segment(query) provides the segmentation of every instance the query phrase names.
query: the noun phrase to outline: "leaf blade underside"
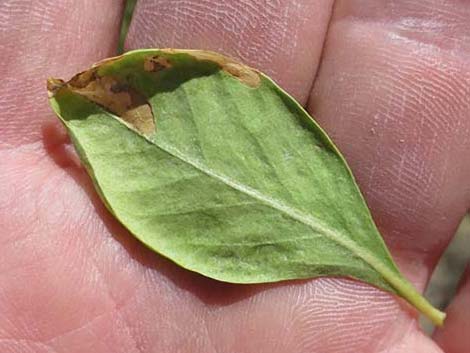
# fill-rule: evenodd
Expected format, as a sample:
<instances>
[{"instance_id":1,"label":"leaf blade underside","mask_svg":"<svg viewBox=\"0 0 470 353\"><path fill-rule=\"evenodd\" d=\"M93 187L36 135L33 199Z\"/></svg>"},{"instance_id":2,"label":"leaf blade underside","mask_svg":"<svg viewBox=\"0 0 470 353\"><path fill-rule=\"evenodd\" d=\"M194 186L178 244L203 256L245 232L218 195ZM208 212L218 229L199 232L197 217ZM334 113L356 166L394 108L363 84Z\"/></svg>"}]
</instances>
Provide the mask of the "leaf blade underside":
<instances>
[{"instance_id":1,"label":"leaf blade underside","mask_svg":"<svg viewBox=\"0 0 470 353\"><path fill-rule=\"evenodd\" d=\"M322 276L350 276L402 296L437 323L442 323L443 315L422 298L398 271L374 223L364 200L344 159L328 137L302 107L264 75L220 55L208 51L138 50L98 64L91 74L87 71L66 84L61 81L50 85L51 105L66 126L82 161L91 175L97 189L108 208L125 227L147 246L186 268L219 280L238 283L256 283ZM148 114L140 95L145 97L152 113ZM157 131L141 130L139 126L155 126ZM104 96L96 97L96 86L105 91ZM151 124L136 124L152 118Z\"/></svg>"}]
</instances>

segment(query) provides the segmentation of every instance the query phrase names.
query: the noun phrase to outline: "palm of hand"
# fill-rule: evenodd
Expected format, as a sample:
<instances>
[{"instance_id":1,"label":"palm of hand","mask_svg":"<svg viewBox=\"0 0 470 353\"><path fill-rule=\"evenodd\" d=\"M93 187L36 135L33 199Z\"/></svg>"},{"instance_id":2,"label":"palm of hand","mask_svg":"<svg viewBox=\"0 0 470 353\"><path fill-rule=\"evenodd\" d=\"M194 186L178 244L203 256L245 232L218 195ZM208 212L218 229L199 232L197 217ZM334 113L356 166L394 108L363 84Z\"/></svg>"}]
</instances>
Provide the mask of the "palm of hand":
<instances>
[{"instance_id":1,"label":"palm of hand","mask_svg":"<svg viewBox=\"0 0 470 353\"><path fill-rule=\"evenodd\" d=\"M0 41L7 63L0 69L5 83L0 89L1 135L0 182L0 352L240 352L442 352L418 330L411 311L393 297L364 284L344 279L325 279L261 286L237 286L218 283L185 271L147 251L113 220L98 200L83 169L77 163L62 131L47 108L43 85L46 75L70 74L112 53L121 9L110 0L92 6L87 0L34 7L19 0L0 10L7 18L5 29L25 28ZM420 5L408 1L362 6L357 1L336 3L330 23L331 4L300 1L297 7L284 4L263 7L253 0L236 5L221 1L140 1L128 42L133 47L197 47L223 51L243 59L272 75L310 109L346 154L394 256L407 276L423 287L437 258L469 205L469 149L470 112L468 54L470 43L462 33L470 33L470 5L452 1L445 5L433 0ZM452 344L466 316L462 308L450 316L448 326L437 339L451 352L464 352L467 336Z\"/></svg>"}]
</instances>

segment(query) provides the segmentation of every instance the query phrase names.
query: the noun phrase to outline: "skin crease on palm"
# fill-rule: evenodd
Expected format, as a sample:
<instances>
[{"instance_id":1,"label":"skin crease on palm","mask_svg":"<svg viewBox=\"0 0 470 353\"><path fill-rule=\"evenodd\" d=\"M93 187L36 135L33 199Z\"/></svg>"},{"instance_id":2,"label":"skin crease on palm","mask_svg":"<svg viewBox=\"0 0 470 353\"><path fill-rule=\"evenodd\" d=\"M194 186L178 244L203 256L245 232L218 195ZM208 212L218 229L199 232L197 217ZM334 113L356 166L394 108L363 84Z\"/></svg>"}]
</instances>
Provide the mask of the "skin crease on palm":
<instances>
[{"instance_id":1,"label":"skin crease on palm","mask_svg":"<svg viewBox=\"0 0 470 353\"><path fill-rule=\"evenodd\" d=\"M45 82L47 76L66 77L115 52L122 9L121 1L66 0L54 1L3 0L0 10L0 49L2 53L0 107L0 353L90 352L99 353L173 352L308 353L469 353L469 275L450 307L446 326L435 333L435 342L418 330L415 311L393 296L356 281L334 278L247 287L220 283L183 270L145 249L111 218L98 199L65 134L47 104ZM345 154L372 209L373 215L402 272L423 290L435 264L470 204L470 82L470 0L337 0L286 0L268 1L246 0L139 0L126 45L127 49L143 47L174 47L212 49L234 56L270 75L309 109Z\"/></svg>"}]
</instances>

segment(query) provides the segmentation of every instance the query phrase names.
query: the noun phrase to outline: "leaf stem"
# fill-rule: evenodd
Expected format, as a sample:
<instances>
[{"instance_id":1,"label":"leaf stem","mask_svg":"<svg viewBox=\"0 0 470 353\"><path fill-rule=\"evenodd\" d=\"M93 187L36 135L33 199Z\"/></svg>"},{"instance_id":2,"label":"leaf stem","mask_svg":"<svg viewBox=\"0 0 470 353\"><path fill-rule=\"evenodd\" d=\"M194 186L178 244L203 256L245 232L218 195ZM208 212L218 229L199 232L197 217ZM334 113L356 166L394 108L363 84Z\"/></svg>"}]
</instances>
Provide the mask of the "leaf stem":
<instances>
[{"instance_id":1,"label":"leaf stem","mask_svg":"<svg viewBox=\"0 0 470 353\"><path fill-rule=\"evenodd\" d=\"M446 315L445 313L437 309L417 291L413 285L405 279L380 264L377 269L399 294L401 296L411 304L415 306L418 310L431 320L431 322L437 326L442 326Z\"/></svg>"}]
</instances>

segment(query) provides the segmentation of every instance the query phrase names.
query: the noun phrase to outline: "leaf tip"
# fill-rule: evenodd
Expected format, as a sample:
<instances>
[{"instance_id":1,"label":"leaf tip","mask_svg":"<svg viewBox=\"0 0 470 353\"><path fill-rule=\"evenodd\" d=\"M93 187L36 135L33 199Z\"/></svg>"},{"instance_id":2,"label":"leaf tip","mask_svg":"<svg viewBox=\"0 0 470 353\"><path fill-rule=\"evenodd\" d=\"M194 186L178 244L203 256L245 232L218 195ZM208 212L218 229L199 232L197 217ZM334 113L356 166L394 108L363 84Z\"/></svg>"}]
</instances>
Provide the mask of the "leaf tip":
<instances>
[{"instance_id":1,"label":"leaf tip","mask_svg":"<svg viewBox=\"0 0 470 353\"><path fill-rule=\"evenodd\" d=\"M123 79L111 75L103 76L98 73L99 65L94 65L93 67L85 71L78 73L67 82L59 79L49 78L47 84L48 94L50 98L54 96L60 88L65 87L72 92L81 96L99 105L105 109L118 116L127 126L140 133L148 137L154 134L156 130L155 121L152 109L145 96L141 93L134 89ZM111 60L101 62L111 63ZM113 61L118 60L113 57Z\"/></svg>"},{"instance_id":2,"label":"leaf tip","mask_svg":"<svg viewBox=\"0 0 470 353\"><path fill-rule=\"evenodd\" d=\"M56 94L56 92L66 84L62 79L58 79L50 77L50 78L47 79L47 85L48 97L51 98Z\"/></svg>"}]
</instances>

